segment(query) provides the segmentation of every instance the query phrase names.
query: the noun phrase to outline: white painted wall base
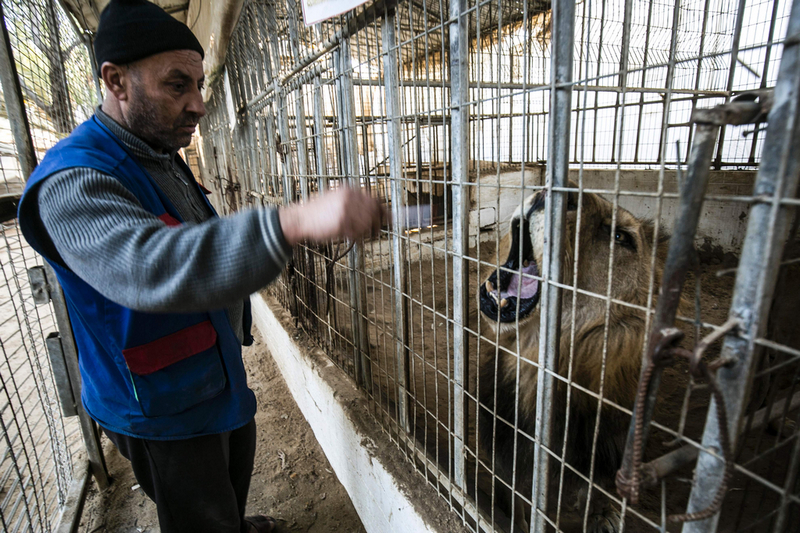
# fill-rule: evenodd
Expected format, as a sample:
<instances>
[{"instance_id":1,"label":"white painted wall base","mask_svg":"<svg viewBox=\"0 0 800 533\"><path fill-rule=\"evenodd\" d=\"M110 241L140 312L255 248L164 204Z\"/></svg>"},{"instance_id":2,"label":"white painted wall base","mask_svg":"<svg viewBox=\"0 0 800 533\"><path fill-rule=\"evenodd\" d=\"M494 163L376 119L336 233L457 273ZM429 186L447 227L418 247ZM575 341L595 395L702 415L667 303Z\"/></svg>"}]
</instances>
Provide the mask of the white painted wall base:
<instances>
[{"instance_id":1,"label":"white painted wall base","mask_svg":"<svg viewBox=\"0 0 800 533\"><path fill-rule=\"evenodd\" d=\"M394 444L376 426L366 409L366 402L351 380L319 350L304 351L293 341L276 314L285 313L276 306L270 306L260 294L251 296L254 321L279 368L298 406L307 420L336 474L348 493L367 531L371 533L461 531L462 525L454 520L445 502L421 476L413 471Z\"/></svg>"}]
</instances>

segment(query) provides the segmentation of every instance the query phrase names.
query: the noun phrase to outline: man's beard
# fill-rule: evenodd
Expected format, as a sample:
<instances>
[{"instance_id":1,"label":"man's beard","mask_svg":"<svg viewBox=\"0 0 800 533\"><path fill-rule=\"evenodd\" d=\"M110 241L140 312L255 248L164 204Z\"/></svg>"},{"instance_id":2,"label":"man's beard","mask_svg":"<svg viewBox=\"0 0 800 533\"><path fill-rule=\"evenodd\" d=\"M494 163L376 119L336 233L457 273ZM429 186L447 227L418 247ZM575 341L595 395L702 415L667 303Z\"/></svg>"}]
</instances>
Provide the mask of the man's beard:
<instances>
[{"instance_id":1,"label":"man's beard","mask_svg":"<svg viewBox=\"0 0 800 533\"><path fill-rule=\"evenodd\" d=\"M153 147L170 152L189 145L191 141L191 134L180 130L181 126L198 124L199 117L194 113L181 113L177 118L174 123L167 125L168 120L164 111L148 97L142 87L138 83L133 85L126 120L128 129L134 134Z\"/></svg>"}]
</instances>

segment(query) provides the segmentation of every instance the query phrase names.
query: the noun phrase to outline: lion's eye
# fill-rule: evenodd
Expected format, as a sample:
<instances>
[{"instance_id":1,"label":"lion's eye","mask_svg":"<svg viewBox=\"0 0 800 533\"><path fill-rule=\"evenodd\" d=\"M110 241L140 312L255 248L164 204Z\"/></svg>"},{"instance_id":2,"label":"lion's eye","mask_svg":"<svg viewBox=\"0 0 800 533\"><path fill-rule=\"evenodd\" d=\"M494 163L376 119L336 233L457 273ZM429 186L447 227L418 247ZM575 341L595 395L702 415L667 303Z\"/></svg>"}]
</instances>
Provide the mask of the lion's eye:
<instances>
[{"instance_id":1,"label":"lion's eye","mask_svg":"<svg viewBox=\"0 0 800 533\"><path fill-rule=\"evenodd\" d=\"M622 246L630 249L635 250L636 248L635 242L631 234L624 230L619 228L616 228L614 234L614 240L616 245ZM611 227L607 225L604 225L604 227L611 235Z\"/></svg>"},{"instance_id":2,"label":"lion's eye","mask_svg":"<svg viewBox=\"0 0 800 533\"><path fill-rule=\"evenodd\" d=\"M615 243L619 245L635 249L634 241L630 234L623 230L617 229L615 233Z\"/></svg>"}]
</instances>

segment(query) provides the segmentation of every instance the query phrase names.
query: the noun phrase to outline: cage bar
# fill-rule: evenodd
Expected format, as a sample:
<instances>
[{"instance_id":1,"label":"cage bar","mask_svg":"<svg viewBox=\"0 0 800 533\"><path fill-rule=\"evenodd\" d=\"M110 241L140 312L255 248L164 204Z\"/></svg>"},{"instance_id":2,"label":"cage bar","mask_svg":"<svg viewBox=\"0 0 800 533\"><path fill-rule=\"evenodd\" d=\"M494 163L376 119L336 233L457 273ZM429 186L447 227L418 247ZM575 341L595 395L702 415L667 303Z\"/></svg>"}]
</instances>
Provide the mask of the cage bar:
<instances>
[{"instance_id":1,"label":"cage bar","mask_svg":"<svg viewBox=\"0 0 800 533\"><path fill-rule=\"evenodd\" d=\"M397 23L395 10L391 8L382 22L383 69L386 97L387 131L391 187L391 204L394 229L392 237L393 271L394 289L393 293L395 352L397 371L397 393L399 426L406 432L411 431L407 396L408 378L408 308L406 296L409 292L406 268L407 254L405 241L400 234L406 223L406 207L402 157L399 91L395 27Z\"/></svg>"},{"instance_id":2,"label":"cage bar","mask_svg":"<svg viewBox=\"0 0 800 533\"><path fill-rule=\"evenodd\" d=\"M468 342L465 327L468 322L467 316L468 272L465 257L468 242L469 182L468 175L469 153L469 104L468 21L466 0L451 0L449 29L451 136L455 141L451 154L452 171L451 175L452 191L452 228L453 300L453 404L453 470L454 482L458 488L464 489L466 484L465 455L464 444L466 436L466 400L464 390L468 381Z\"/></svg>"},{"instance_id":3,"label":"cage bar","mask_svg":"<svg viewBox=\"0 0 800 533\"><path fill-rule=\"evenodd\" d=\"M357 146L353 86L351 82L352 72L349 41L344 40L334 52L334 68L337 80L339 113L339 136L342 149L341 173L350 186L360 188L362 179L357 158L359 150ZM369 345L367 327L364 311L366 307L365 298L365 290L361 274L364 270L364 251L362 243L355 242L348 254L348 270L350 282L350 309L352 333L354 341L353 352L354 366L358 384L370 391L372 384L369 355ZM367 176L364 180L367 184L369 180Z\"/></svg>"},{"instance_id":4,"label":"cage bar","mask_svg":"<svg viewBox=\"0 0 800 533\"><path fill-rule=\"evenodd\" d=\"M25 180L31 174L38 163L33 144L27 115L25 109L16 66L13 56L13 52L5 21L6 17L3 11L2 3L0 3L0 18L2 18L2 46L0 46L0 81L2 85L6 108L10 119L10 124L13 135L17 153L17 157Z\"/></svg>"},{"instance_id":5,"label":"cage bar","mask_svg":"<svg viewBox=\"0 0 800 533\"><path fill-rule=\"evenodd\" d=\"M553 8L553 24L555 28L551 72L551 87L550 148L547 180L543 191L546 196L545 209L548 231L543 253L542 292L541 300L546 302L546 312L541 313L539 349L539 365L536 412L536 442L534 464L534 488L531 498L537 507L531 521L531 532L546 530L547 523L548 484L550 480L549 457L552 439L552 411L546 407L552 405L555 383L553 375L558 371L561 324L561 290L553 285L562 283L562 265L567 203L567 193L562 189L568 186L570 124L571 120L575 6L573 1L560 1Z\"/></svg>"},{"instance_id":6,"label":"cage bar","mask_svg":"<svg viewBox=\"0 0 800 533\"><path fill-rule=\"evenodd\" d=\"M774 291L780 250L788 235L789 212L780 204L781 197L795 198L800 171L800 160L796 148L800 142L800 102L797 94L800 89L800 2L796 1L792 5L772 108L768 117L768 126L764 146L764 154L753 193L762 200L751 207L746 235L738 268L730 315L740 321L738 333L726 335L721 354L722 359L730 362L719 370L717 378L725 399L729 434L737 435L741 423L747 389L754 367L755 348L754 341L766 326L765 314ZM709 408L691 496L687 509L689 513L705 510L711 503L725 471L723 461L705 450L722 450L714 398ZM705 520L685 523L683 533L698 533L716 530L719 518L718 514ZM783 491L783 501L774 531L782 531L786 520L788 492Z\"/></svg>"}]
</instances>

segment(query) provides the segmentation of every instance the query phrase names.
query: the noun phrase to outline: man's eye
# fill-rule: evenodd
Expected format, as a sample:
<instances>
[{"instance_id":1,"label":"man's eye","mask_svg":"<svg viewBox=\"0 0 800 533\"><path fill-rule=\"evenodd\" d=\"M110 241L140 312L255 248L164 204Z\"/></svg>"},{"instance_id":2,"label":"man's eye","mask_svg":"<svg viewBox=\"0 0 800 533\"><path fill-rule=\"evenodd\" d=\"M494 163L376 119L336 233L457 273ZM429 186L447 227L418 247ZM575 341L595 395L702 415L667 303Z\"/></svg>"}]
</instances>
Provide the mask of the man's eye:
<instances>
[{"instance_id":1,"label":"man's eye","mask_svg":"<svg viewBox=\"0 0 800 533\"><path fill-rule=\"evenodd\" d=\"M174 82L173 87L176 91L180 91L182 92L185 88L185 84L183 83L175 83Z\"/></svg>"}]
</instances>

